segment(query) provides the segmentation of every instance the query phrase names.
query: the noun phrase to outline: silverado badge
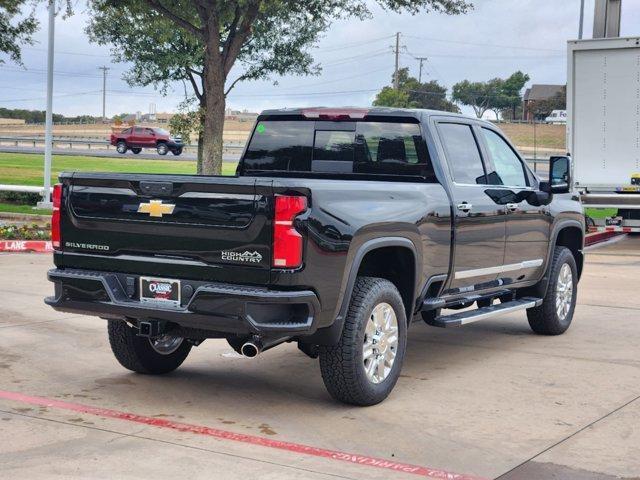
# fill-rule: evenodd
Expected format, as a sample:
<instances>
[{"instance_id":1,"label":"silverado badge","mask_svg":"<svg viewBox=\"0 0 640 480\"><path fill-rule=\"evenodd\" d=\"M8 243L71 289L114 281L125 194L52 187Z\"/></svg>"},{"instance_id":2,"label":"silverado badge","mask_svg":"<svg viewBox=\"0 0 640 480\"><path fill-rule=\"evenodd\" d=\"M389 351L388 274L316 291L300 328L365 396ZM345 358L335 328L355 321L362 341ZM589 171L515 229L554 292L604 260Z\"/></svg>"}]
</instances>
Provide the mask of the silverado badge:
<instances>
[{"instance_id":1,"label":"silverado badge","mask_svg":"<svg viewBox=\"0 0 640 480\"><path fill-rule=\"evenodd\" d=\"M149 203L141 203L138 208L137 213L148 213L152 217L160 217L160 218L164 215L168 215L172 214L175 208L175 204L163 204L161 200L150 200Z\"/></svg>"}]
</instances>

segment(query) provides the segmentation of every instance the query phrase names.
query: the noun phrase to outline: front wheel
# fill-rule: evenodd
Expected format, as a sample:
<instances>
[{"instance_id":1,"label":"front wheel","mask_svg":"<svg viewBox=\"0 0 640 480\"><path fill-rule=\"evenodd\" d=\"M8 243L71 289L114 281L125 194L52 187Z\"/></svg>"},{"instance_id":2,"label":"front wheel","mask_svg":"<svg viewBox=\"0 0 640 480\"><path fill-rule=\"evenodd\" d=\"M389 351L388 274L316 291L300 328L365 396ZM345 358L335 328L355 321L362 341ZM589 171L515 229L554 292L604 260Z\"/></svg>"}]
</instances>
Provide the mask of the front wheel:
<instances>
[{"instance_id":1,"label":"front wheel","mask_svg":"<svg viewBox=\"0 0 640 480\"><path fill-rule=\"evenodd\" d=\"M157 153L162 156L166 155L168 152L168 148L166 144L164 143L159 143L157 146Z\"/></svg>"},{"instance_id":2,"label":"front wheel","mask_svg":"<svg viewBox=\"0 0 640 480\"><path fill-rule=\"evenodd\" d=\"M147 337L137 336L137 329L123 321L108 320L108 332L110 344L115 357L122 366L134 372L145 374L164 374L175 370L184 362L191 349L191 344L182 338L168 335L161 335L152 339Z\"/></svg>"},{"instance_id":3,"label":"front wheel","mask_svg":"<svg viewBox=\"0 0 640 480\"><path fill-rule=\"evenodd\" d=\"M540 306L526 310L530 326L535 333L546 335L559 335L565 332L571 324L576 304L578 279L575 259L571 251L565 247L555 247L550 269L549 284L543 302Z\"/></svg>"},{"instance_id":4,"label":"front wheel","mask_svg":"<svg viewBox=\"0 0 640 480\"><path fill-rule=\"evenodd\" d=\"M173 155L178 156L180 156L182 154L183 150L182 148L177 148L173 150L172 151Z\"/></svg>"},{"instance_id":5,"label":"front wheel","mask_svg":"<svg viewBox=\"0 0 640 480\"><path fill-rule=\"evenodd\" d=\"M319 353L321 373L326 387L331 395L337 400L350 404L364 406L373 405L381 402L389 395L398 380L406 348L407 322L402 298L394 284L385 279L370 277L358 277L353 292L339 343L334 346L319 346Z\"/></svg>"},{"instance_id":6,"label":"front wheel","mask_svg":"<svg viewBox=\"0 0 640 480\"><path fill-rule=\"evenodd\" d=\"M126 154L126 153L128 149L126 142L122 141L119 141L116 145L116 149L119 154Z\"/></svg>"}]
</instances>

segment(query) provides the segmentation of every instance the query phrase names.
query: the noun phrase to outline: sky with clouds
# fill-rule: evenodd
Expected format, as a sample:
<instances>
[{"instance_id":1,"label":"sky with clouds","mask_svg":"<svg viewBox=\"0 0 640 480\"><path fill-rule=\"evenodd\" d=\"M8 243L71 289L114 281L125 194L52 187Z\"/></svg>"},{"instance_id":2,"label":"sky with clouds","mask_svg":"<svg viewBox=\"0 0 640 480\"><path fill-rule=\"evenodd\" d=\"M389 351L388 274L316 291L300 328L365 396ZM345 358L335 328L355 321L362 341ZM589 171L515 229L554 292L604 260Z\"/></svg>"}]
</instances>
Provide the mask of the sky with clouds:
<instances>
[{"instance_id":1,"label":"sky with clouds","mask_svg":"<svg viewBox=\"0 0 640 480\"><path fill-rule=\"evenodd\" d=\"M462 79L478 81L507 76L517 70L528 73L533 83L564 83L566 79L566 41L577 37L580 0L472 0L476 7L466 15L452 16L438 14L398 15L372 6L373 17L367 21L351 20L336 22L326 33L313 52L315 60L323 67L320 76L277 78L277 85L272 81L247 82L238 84L228 96L228 107L256 111L267 108L318 105L334 106L341 105L368 106L381 87L390 83L394 65L392 49L395 32L401 32L401 67L408 67L414 76L418 75L418 62L414 57L429 57L423 68L423 78L437 80L448 88ZM138 111L147 112L153 102L158 112L175 110L184 97L183 84L177 84L166 97L150 88L131 88L121 78L128 65L110 63L109 48L91 44L84 32L87 14L81 0L76 3L75 14L67 19L58 19L56 25L54 96L54 112L69 115L100 115L102 108L102 74L98 66L109 65L107 115ZM45 109L47 17L45 7L39 6L38 13L42 27L36 36L37 44L23 50L25 69L8 62L0 66L0 107L38 109ZM622 36L640 35L640 0L622 0ZM586 0L585 38L591 37L594 0Z\"/></svg>"}]
</instances>

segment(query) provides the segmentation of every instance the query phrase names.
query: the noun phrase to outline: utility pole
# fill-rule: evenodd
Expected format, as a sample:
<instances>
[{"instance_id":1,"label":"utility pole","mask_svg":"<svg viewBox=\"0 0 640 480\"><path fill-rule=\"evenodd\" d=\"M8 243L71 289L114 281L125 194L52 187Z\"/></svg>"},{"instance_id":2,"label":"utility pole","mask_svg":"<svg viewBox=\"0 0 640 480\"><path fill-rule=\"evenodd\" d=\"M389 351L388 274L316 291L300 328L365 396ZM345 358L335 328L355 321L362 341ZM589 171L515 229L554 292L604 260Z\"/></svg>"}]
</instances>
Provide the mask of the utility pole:
<instances>
[{"instance_id":1,"label":"utility pole","mask_svg":"<svg viewBox=\"0 0 640 480\"><path fill-rule=\"evenodd\" d=\"M104 66L100 67L97 68L103 71L103 101L102 116L103 122L106 122L106 83L107 73L110 69L109 67Z\"/></svg>"},{"instance_id":2,"label":"utility pole","mask_svg":"<svg viewBox=\"0 0 640 480\"><path fill-rule=\"evenodd\" d=\"M584 16L585 4L585 0L580 0L581 4L580 5L579 26L578 40L583 38L583 32Z\"/></svg>"},{"instance_id":3,"label":"utility pole","mask_svg":"<svg viewBox=\"0 0 640 480\"><path fill-rule=\"evenodd\" d=\"M45 145L43 189L42 200L38 203L38 207L43 208L52 208L52 204L50 195L51 187L52 138L53 137L52 126L53 79L54 59L54 44L55 22L55 0L49 0L48 11L48 37L47 60L47 84L46 109Z\"/></svg>"},{"instance_id":4,"label":"utility pole","mask_svg":"<svg viewBox=\"0 0 640 480\"><path fill-rule=\"evenodd\" d=\"M395 59L394 82L394 89L397 90L399 89L399 57L400 41L400 37L401 33L397 31L396 35L395 54Z\"/></svg>"},{"instance_id":5,"label":"utility pole","mask_svg":"<svg viewBox=\"0 0 640 480\"><path fill-rule=\"evenodd\" d=\"M428 57L416 57L416 61L417 59L419 62L419 83L423 83L421 82L423 66L423 62L427 60Z\"/></svg>"}]
</instances>

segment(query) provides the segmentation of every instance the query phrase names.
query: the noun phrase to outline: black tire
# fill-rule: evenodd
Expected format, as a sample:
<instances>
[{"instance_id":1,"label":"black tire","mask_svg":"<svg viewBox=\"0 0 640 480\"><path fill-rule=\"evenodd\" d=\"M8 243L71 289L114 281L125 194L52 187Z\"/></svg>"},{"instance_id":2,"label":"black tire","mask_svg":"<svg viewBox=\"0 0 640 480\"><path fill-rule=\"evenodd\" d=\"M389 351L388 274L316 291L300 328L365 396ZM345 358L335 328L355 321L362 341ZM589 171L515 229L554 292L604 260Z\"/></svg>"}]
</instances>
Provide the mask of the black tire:
<instances>
[{"instance_id":1,"label":"black tire","mask_svg":"<svg viewBox=\"0 0 640 480\"><path fill-rule=\"evenodd\" d=\"M122 154L126 154L128 149L128 147L125 141L118 141L116 145L116 149L118 153Z\"/></svg>"},{"instance_id":2,"label":"black tire","mask_svg":"<svg viewBox=\"0 0 640 480\"><path fill-rule=\"evenodd\" d=\"M111 348L118 362L124 367L132 371L143 374L165 374L173 371L181 365L189 354L192 346L188 341L184 340L176 350L168 354L158 353L152 346L148 338L137 336L137 329L123 321L108 320L108 332Z\"/></svg>"},{"instance_id":3,"label":"black tire","mask_svg":"<svg viewBox=\"0 0 640 480\"><path fill-rule=\"evenodd\" d=\"M169 150L167 144L163 142L159 142L161 143L158 143L156 148L159 155L163 156L167 154Z\"/></svg>"},{"instance_id":4,"label":"black tire","mask_svg":"<svg viewBox=\"0 0 640 480\"><path fill-rule=\"evenodd\" d=\"M137 154L141 153L142 149L143 148L131 148L131 150L134 154L138 155Z\"/></svg>"},{"instance_id":5,"label":"black tire","mask_svg":"<svg viewBox=\"0 0 640 480\"><path fill-rule=\"evenodd\" d=\"M180 156L182 154L183 150L182 148L177 148L171 151L174 156Z\"/></svg>"},{"instance_id":6,"label":"black tire","mask_svg":"<svg viewBox=\"0 0 640 480\"><path fill-rule=\"evenodd\" d=\"M337 346L319 346L320 369L325 386L333 398L348 404L363 406L378 404L388 396L396 384L401 370L406 348L407 322L403 301L395 285L385 279L369 277L358 277L351 298L341 337ZM369 380L365 371L363 352L365 329L374 308L381 303L386 303L391 306L397 318L398 330L398 339L395 359L386 378L378 383Z\"/></svg>"},{"instance_id":7,"label":"black tire","mask_svg":"<svg viewBox=\"0 0 640 480\"><path fill-rule=\"evenodd\" d=\"M569 327L571 323L575 308L577 295L577 286L578 280L576 262L571 251L565 247L556 247L551 261L549 279L549 284L543 302L539 307L535 307L527 310L527 315L530 326L535 333L543 335L559 335L565 332ZM564 265L568 265L571 273L572 287L572 292L570 304L568 311L564 317L559 316L556 306L556 299L560 293L558 289L559 285L559 277Z\"/></svg>"}]
</instances>

